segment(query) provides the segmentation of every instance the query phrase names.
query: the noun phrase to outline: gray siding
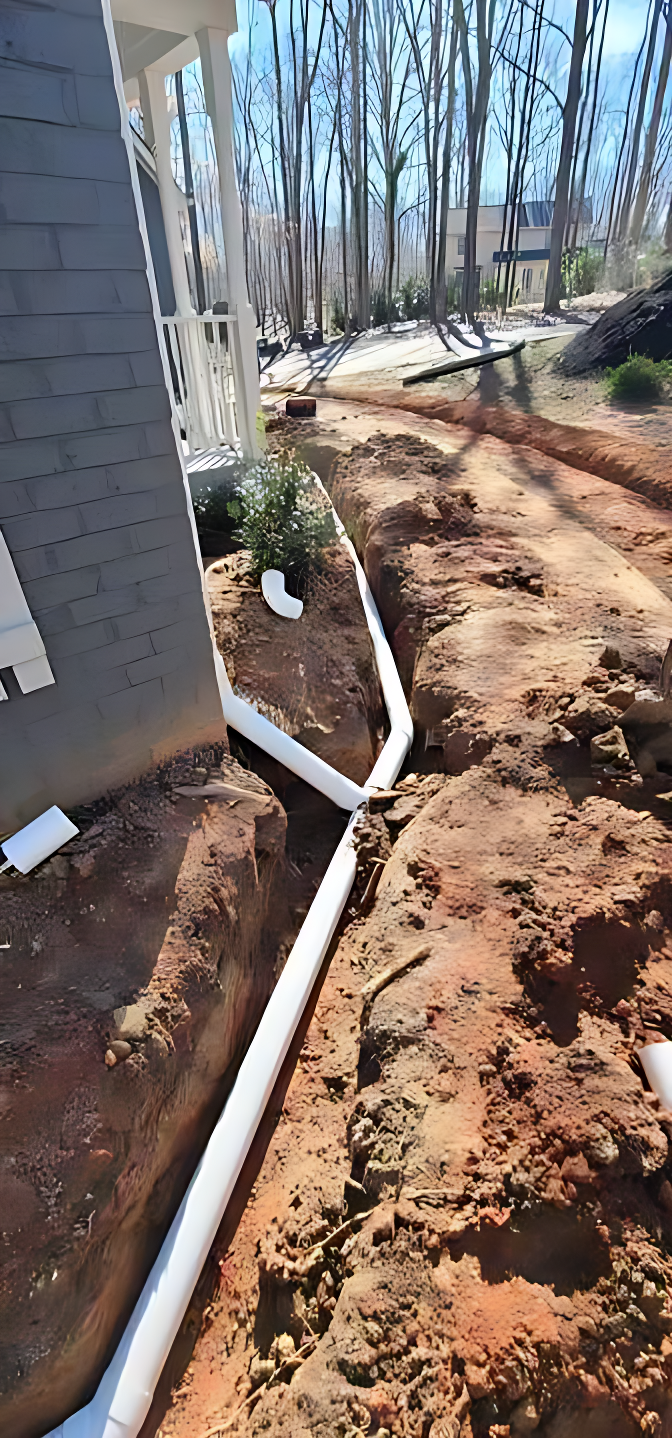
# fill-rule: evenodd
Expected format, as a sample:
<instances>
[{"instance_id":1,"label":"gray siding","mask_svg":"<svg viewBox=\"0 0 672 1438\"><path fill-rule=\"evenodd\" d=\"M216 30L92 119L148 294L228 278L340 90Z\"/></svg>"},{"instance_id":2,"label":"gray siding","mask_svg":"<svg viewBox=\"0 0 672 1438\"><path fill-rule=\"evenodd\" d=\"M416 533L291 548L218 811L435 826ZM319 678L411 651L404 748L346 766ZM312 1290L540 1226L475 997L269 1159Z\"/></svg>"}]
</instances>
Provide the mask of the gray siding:
<instances>
[{"instance_id":1,"label":"gray siding","mask_svg":"<svg viewBox=\"0 0 672 1438\"><path fill-rule=\"evenodd\" d=\"M0 831L12 830L55 802L65 808L141 773L155 758L223 731L200 578L154 325L145 263L99 0L68 0L49 9L19 2L0 12L0 523L57 683L23 696L10 669L0 675L10 698L0 705Z\"/></svg>"}]
</instances>

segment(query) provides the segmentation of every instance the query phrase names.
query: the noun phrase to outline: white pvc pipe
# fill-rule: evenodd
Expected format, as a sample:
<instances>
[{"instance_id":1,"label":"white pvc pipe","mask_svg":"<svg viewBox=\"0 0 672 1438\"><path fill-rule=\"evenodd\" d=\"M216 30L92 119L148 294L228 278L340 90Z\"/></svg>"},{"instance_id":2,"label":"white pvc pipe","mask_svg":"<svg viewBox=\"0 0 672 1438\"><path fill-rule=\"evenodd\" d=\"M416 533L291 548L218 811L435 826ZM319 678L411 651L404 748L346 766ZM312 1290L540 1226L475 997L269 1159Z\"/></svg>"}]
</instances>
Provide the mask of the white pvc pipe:
<instances>
[{"instance_id":1,"label":"white pvc pipe","mask_svg":"<svg viewBox=\"0 0 672 1438\"><path fill-rule=\"evenodd\" d=\"M672 1042L667 1040L660 1042L654 1042L636 1050L638 1056L652 1090L656 1095L665 1109L672 1110Z\"/></svg>"},{"instance_id":2,"label":"white pvc pipe","mask_svg":"<svg viewBox=\"0 0 672 1438\"><path fill-rule=\"evenodd\" d=\"M264 599L267 604L278 616L294 620L301 617L303 610L303 602L289 595L285 588L285 576L281 571L270 569L261 574L261 588Z\"/></svg>"},{"instance_id":3,"label":"white pvc pipe","mask_svg":"<svg viewBox=\"0 0 672 1438\"><path fill-rule=\"evenodd\" d=\"M347 829L337 848L241 1066L227 1102L141 1294L124 1335L91 1403L50 1433L47 1438L136 1438L149 1410L155 1388L302 1015L354 881L357 864L353 835L359 801L367 795L274 727L233 694L221 660L231 724L291 768L302 772L278 751L284 739L310 761L321 766L319 788L326 792L324 770L358 794ZM367 784L367 789L390 787L412 742L412 723L394 663L367 580L348 540L354 562L392 730ZM301 761L306 779L310 767Z\"/></svg>"},{"instance_id":4,"label":"white pvc pipe","mask_svg":"<svg viewBox=\"0 0 672 1438\"><path fill-rule=\"evenodd\" d=\"M4 869L10 864L25 875L79 833L78 829L58 807L54 805L27 825L0 844L0 851L8 858Z\"/></svg>"},{"instance_id":5,"label":"white pvc pipe","mask_svg":"<svg viewBox=\"0 0 672 1438\"><path fill-rule=\"evenodd\" d=\"M251 705L234 694L228 679L223 659L217 654L215 660L224 717L233 728L332 800L338 807L351 811L367 799L366 791L344 776L257 712Z\"/></svg>"}]
</instances>

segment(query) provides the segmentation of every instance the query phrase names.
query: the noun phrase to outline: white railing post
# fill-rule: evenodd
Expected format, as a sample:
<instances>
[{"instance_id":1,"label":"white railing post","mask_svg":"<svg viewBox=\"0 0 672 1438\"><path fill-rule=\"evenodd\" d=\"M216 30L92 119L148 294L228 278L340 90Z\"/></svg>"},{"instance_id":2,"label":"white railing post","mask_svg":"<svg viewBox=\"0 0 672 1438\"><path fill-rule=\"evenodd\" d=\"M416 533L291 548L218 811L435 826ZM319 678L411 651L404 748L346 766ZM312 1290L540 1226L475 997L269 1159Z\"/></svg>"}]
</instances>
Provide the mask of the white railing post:
<instances>
[{"instance_id":1,"label":"white railing post","mask_svg":"<svg viewBox=\"0 0 672 1438\"><path fill-rule=\"evenodd\" d=\"M206 105L212 123L218 166L222 224L226 261L229 307L237 322L232 334L232 360L235 386L238 429L244 454L257 458L260 452L256 431L257 413L260 408L260 392L256 342L256 321L248 298L244 253L242 211L237 187L233 149L233 117L231 73L227 32L223 29L206 28L197 32Z\"/></svg>"},{"instance_id":2,"label":"white railing post","mask_svg":"<svg viewBox=\"0 0 672 1438\"><path fill-rule=\"evenodd\" d=\"M177 314L182 315L193 314L182 234L180 223L176 189L172 171L170 147L170 124L164 74L149 69L141 72L139 77L143 107L147 104L150 112L155 154L157 178L171 269Z\"/></svg>"},{"instance_id":3,"label":"white railing post","mask_svg":"<svg viewBox=\"0 0 672 1438\"><path fill-rule=\"evenodd\" d=\"M177 377L179 395L188 447L191 452L227 444L234 450L244 447L240 431L238 395L234 388L235 372L231 362L235 349L232 339L237 329L237 317L231 314L226 316L201 315L164 317L162 321ZM227 343L223 343L220 334L220 325L226 325L229 337ZM212 330L212 340L208 336L208 329Z\"/></svg>"}]
</instances>

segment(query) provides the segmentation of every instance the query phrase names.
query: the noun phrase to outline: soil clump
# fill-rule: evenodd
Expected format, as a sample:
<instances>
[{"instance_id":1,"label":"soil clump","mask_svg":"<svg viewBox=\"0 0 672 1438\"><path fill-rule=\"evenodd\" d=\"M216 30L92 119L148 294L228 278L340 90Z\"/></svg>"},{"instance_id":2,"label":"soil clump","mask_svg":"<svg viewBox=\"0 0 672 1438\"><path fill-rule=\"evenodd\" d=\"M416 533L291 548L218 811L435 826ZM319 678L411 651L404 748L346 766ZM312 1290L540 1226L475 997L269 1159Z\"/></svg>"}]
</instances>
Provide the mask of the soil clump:
<instances>
[{"instance_id":1,"label":"soil clump","mask_svg":"<svg viewBox=\"0 0 672 1438\"><path fill-rule=\"evenodd\" d=\"M362 557L409 695L417 728L415 746L394 791L373 804L358 836L360 867L344 926L274 1138L231 1249L218 1254L222 1279L179 1393L160 1424L163 1438L202 1438L203 1434L438 1438L666 1434L672 1422L672 1311L668 1298L672 1212L671 1120L648 1089L635 1053L648 1031L672 1037L672 764L649 746L643 719L672 630L669 558L653 535L669 523L644 502L537 455L417 420L395 434L393 413L350 411L347 424L332 407L321 453L317 432L306 439Z\"/></svg>"}]
</instances>

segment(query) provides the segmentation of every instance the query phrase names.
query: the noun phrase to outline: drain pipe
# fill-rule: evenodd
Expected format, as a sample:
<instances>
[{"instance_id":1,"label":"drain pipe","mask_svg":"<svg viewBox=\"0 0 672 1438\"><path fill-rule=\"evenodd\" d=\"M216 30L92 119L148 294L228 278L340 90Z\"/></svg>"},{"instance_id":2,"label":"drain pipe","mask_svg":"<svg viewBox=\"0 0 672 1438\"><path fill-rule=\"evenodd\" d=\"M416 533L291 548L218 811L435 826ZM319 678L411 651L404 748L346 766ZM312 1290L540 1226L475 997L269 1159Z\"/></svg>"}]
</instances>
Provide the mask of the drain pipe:
<instances>
[{"instance_id":1,"label":"drain pipe","mask_svg":"<svg viewBox=\"0 0 672 1438\"><path fill-rule=\"evenodd\" d=\"M413 739L413 726L399 677L364 571L336 515L340 538L352 557L392 729L363 792L352 785L358 796L346 830L336 850L246 1054L224 1108L140 1296L122 1340L91 1402L52 1431L46 1438L136 1438L151 1406L154 1391L303 1013L356 876L357 861L354 838L360 794L391 787ZM290 739L233 695L222 660L230 723L284 763L289 761L278 751L278 740ZM322 762L291 740L307 761ZM302 776L311 781L308 763Z\"/></svg>"},{"instance_id":2,"label":"drain pipe","mask_svg":"<svg viewBox=\"0 0 672 1438\"><path fill-rule=\"evenodd\" d=\"M366 791L336 770L260 714L247 702L234 694L221 655L215 650L215 664L223 711L227 724L328 797L340 808L351 811L367 799Z\"/></svg>"}]
</instances>

